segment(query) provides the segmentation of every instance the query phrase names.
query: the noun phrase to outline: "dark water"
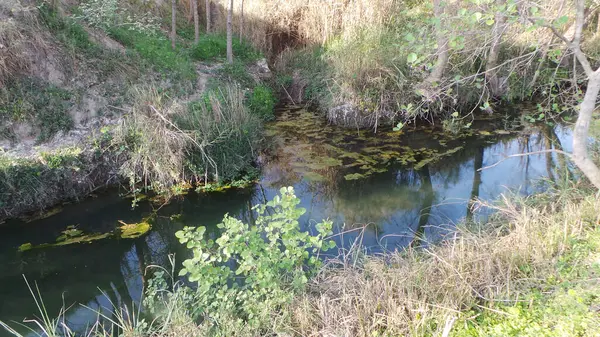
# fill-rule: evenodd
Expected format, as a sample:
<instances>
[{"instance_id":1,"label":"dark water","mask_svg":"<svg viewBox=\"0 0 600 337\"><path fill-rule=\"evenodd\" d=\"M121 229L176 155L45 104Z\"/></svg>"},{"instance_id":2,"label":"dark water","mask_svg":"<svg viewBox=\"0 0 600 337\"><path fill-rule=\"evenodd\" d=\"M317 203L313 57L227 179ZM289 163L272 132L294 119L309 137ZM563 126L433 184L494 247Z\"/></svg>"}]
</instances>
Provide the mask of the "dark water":
<instances>
[{"instance_id":1,"label":"dark water","mask_svg":"<svg viewBox=\"0 0 600 337\"><path fill-rule=\"evenodd\" d=\"M131 201L119 198L116 192L106 193L77 204L65 205L62 212L48 218L27 223L11 222L1 226L0 265L0 321L19 321L38 313L22 275L32 282L36 280L51 316L56 314L63 305L70 308L66 316L72 326L81 329L96 319L96 314L78 303L94 308L110 307L114 304L137 302L147 278L145 271L148 265L169 266L169 254L175 254L178 264L188 255L175 238L173 234L184 226L215 226L226 212L250 222L250 207L276 195L280 187L293 186L307 211L301 220L306 229L323 218L333 219L343 236L337 237L338 246L346 246L361 233L361 243L372 252L402 248L410 243L417 234L429 241L439 240L464 218L485 219L486 212L472 214L467 201L475 197L492 201L509 188L528 195L540 189L540 178L554 178L570 169L566 163L554 154L543 154L509 159L492 168L478 172L480 168L494 164L508 155L556 147L569 151L571 142L570 131L562 127L531 127L504 133L515 124L507 120L476 121L471 128L456 136L444 136L436 126L412 131L408 126L401 134L381 131L375 136L371 132L345 131L334 128L302 110L281 111L278 120L268 128L275 144L266 157L261 181L252 188L207 194L192 193L159 209L151 233L136 239L107 239L89 243L17 252L22 243L42 244L55 241L68 226L75 226L86 233L113 231L119 220L129 223L137 222L152 212L152 206L144 202L132 210Z\"/></svg>"}]
</instances>

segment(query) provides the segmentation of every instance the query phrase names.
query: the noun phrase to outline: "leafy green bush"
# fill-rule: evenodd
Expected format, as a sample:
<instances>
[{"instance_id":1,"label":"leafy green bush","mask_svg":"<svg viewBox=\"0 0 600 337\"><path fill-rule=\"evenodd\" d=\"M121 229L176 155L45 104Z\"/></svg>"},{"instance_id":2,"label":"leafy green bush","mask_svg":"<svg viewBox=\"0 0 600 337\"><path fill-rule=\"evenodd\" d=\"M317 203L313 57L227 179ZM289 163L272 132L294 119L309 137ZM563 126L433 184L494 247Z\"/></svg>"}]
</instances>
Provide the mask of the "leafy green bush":
<instances>
[{"instance_id":1,"label":"leafy green bush","mask_svg":"<svg viewBox=\"0 0 600 337\"><path fill-rule=\"evenodd\" d=\"M227 322L223 320L231 317L247 321L248 325L255 328L269 323L270 314L285 304L290 302L294 294L303 289L309 278L317 269L320 263L318 256L319 252L332 248L334 243L326 238L332 234L332 222L325 221L316 225L318 234L312 236L307 232L300 232L299 217L305 213L305 209L297 207L300 201L295 195L292 187L280 189L280 194L266 204L258 205L253 208L258 215L254 224L246 224L235 218L225 215L223 222L217 225L223 233L215 241L205 238L206 227L188 228L175 233L179 240L193 251L193 257L183 262L184 268L179 275L188 275L189 281L197 283L197 288L195 308L218 326Z\"/></svg>"},{"instance_id":2,"label":"leafy green bush","mask_svg":"<svg viewBox=\"0 0 600 337\"><path fill-rule=\"evenodd\" d=\"M249 96L248 101L248 106L251 112L259 116L264 120L270 120L274 119L273 111L276 103L276 99L271 88L262 84L255 87L252 92Z\"/></svg>"},{"instance_id":3,"label":"leafy green bush","mask_svg":"<svg viewBox=\"0 0 600 337\"><path fill-rule=\"evenodd\" d=\"M226 59L226 36L213 34L209 34L201 36L201 37L198 43L191 50L191 56L197 60L209 60ZM232 42L232 46L234 57L235 58L241 61L249 62L257 60L260 56L260 53L251 47L248 43L234 39Z\"/></svg>"}]
</instances>

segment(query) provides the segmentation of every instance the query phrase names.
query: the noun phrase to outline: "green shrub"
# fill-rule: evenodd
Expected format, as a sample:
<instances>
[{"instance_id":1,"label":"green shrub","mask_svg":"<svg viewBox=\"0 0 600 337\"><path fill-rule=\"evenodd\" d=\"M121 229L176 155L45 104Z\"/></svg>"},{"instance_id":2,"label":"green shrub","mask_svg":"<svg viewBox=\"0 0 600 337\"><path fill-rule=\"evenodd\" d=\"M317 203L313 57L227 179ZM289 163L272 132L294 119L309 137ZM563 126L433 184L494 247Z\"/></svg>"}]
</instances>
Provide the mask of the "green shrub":
<instances>
[{"instance_id":1,"label":"green shrub","mask_svg":"<svg viewBox=\"0 0 600 337\"><path fill-rule=\"evenodd\" d=\"M252 92L249 96L248 101L248 106L251 112L259 116L264 120L270 120L274 119L273 111L276 103L276 99L271 88L262 84L255 87Z\"/></svg>"},{"instance_id":2,"label":"green shrub","mask_svg":"<svg viewBox=\"0 0 600 337\"><path fill-rule=\"evenodd\" d=\"M300 232L299 218L306 210L297 206L301 202L295 195L292 187L280 189L280 194L266 204L258 205L253 208L258 215L254 224L246 224L228 215L217 226L221 231L220 237L213 241L205 237L206 227L185 228L175 234L184 245L193 252L193 257L184 261L180 275L187 275L190 281L198 284L194 308L217 327L227 325L229 319L243 319L253 329L270 324L270 315L292 300L294 294L304 289L308 280L318 269L320 262L318 254L333 247L334 243L326 238L332 234L332 221L325 221L316 225L317 233L314 237L307 232Z\"/></svg>"}]
</instances>

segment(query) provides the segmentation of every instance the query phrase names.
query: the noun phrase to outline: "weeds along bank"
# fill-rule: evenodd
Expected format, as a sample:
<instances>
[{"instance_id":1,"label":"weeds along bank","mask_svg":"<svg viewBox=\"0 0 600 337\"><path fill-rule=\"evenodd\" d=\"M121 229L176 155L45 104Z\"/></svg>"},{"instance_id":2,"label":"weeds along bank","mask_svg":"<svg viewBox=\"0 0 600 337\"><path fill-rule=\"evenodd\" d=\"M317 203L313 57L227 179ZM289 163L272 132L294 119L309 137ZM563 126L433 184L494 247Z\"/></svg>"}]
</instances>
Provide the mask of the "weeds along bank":
<instances>
[{"instance_id":1,"label":"weeds along bank","mask_svg":"<svg viewBox=\"0 0 600 337\"><path fill-rule=\"evenodd\" d=\"M271 118L276 99L268 83L270 72L259 52L237 39L233 46L236 57L234 64L224 64L226 45L224 36L203 33L199 42L194 44L189 23L180 12L176 49L172 49L162 25L159 7L150 7L143 11L129 3L113 1L89 1L68 3L7 0L0 3L0 127L0 219L46 208L62 201L80 198L101 187L120 184L134 194L146 189L165 195L180 193L191 183L211 184L251 179L255 173L255 160L262 144L262 122Z\"/></svg>"},{"instance_id":2,"label":"weeds along bank","mask_svg":"<svg viewBox=\"0 0 600 337\"><path fill-rule=\"evenodd\" d=\"M558 190L552 189L540 195L523 199L516 196L505 197L493 206L498 213L486 224L464 224L458 227L456 234L441 243L418 247L419 242L404 250L373 256L362 255L360 248L323 260L316 258L329 249L332 222L324 221L316 225L313 235L299 231L298 219L306 211L301 208L292 188L284 188L272 201L256 207L256 225L249 225L226 215L219 226L220 234L209 239L204 227L186 228L175 235L191 250L190 258L182 262L186 283L165 269L155 269L146 291L141 308L113 308L117 314L106 317L99 313L99 324L90 323L91 330L72 332L61 317L42 316L47 321L39 323L48 336L77 335L111 336L116 332L124 336L453 336L595 336L600 327L599 307L600 243L600 201L586 186L568 182Z\"/></svg>"}]
</instances>

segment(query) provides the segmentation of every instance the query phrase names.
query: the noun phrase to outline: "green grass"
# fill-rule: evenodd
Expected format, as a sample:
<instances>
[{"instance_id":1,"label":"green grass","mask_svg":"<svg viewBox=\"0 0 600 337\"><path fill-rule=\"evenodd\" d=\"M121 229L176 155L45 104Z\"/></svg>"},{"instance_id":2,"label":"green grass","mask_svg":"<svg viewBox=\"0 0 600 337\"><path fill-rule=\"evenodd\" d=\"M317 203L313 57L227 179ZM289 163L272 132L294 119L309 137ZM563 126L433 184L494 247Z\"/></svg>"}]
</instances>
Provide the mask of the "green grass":
<instances>
[{"instance_id":1,"label":"green grass","mask_svg":"<svg viewBox=\"0 0 600 337\"><path fill-rule=\"evenodd\" d=\"M24 212L41 211L59 201L72 197L80 196L82 191L78 185L78 179L85 181L89 163L84 158L80 149L72 148L50 153L43 153L40 159L17 159L0 156L0 218L22 214Z\"/></svg>"},{"instance_id":2,"label":"green grass","mask_svg":"<svg viewBox=\"0 0 600 337\"><path fill-rule=\"evenodd\" d=\"M224 82L229 83L236 83L242 86L242 88L253 88L257 84L254 78L250 75L243 62L236 59L232 64L226 63L218 70L218 75Z\"/></svg>"},{"instance_id":3,"label":"green grass","mask_svg":"<svg viewBox=\"0 0 600 337\"><path fill-rule=\"evenodd\" d=\"M273 91L270 87L263 84L260 84L254 88L247 99L247 104L251 112L259 116L264 120L273 120L274 116L273 112L277 101L273 93Z\"/></svg>"},{"instance_id":4,"label":"green grass","mask_svg":"<svg viewBox=\"0 0 600 337\"><path fill-rule=\"evenodd\" d=\"M73 121L67 110L73 105L73 93L69 91L35 79L23 78L11 82L8 86L0 90L0 120L4 122L12 121L17 122L28 122L39 130L38 141L46 141L59 131L67 131L73 127Z\"/></svg>"},{"instance_id":5,"label":"green grass","mask_svg":"<svg viewBox=\"0 0 600 337\"><path fill-rule=\"evenodd\" d=\"M191 47L191 55L193 59L204 61L209 61L224 60L226 57L226 36L218 34L210 34L206 35L202 35L198 43ZM261 54L244 41L240 43L239 39L234 38L232 41L232 46L234 57L234 59L247 63L258 60L261 56Z\"/></svg>"},{"instance_id":6,"label":"green grass","mask_svg":"<svg viewBox=\"0 0 600 337\"><path fill-rule=\"evenodd\" d=\"M186 51L179 46L174 51L171 47L171 42L164 36L157 34L150 35L126 29L126 28L119 27L110 29L108 32L110 36L127 47L137 52L143 60L154 66L159 70L171 72L175 75L181 78L190 80L196 77L195 69L192 62Z\"/></svg>"},{"instance_id":7,"label":"green grass","mask_svg":"<svg viewBox=\"0 0 600 337\"><path fill-rule=\"evenodd\" d=\"M41 20L48 28L58 40L74 51L88 53L97 51L100 48L91 41L88 34L82 26L76 21L62 15L51 9L49 5L44 2L39 8L39 13Z\"/></svg>"},{"instance_id":8,"label":"green grass","mask_svg":"<svg viewBox=\"0 0 600 337\"><path fill-rule=\"evenodd\" d=\"M458 324L453 336L465 336L532 337L588 336L590 331L600 331L600 318L594 310L600 306L600 241L600 227L585 233L583 237L576 239L571 239L564 254L559 256L552 269L546 274L545 278L531 284L524 290L519 302L510 305L499 303L494 305L488 310L480 308L468 314L475 319L466 319Z\"/></svg>"}]
</instances>

